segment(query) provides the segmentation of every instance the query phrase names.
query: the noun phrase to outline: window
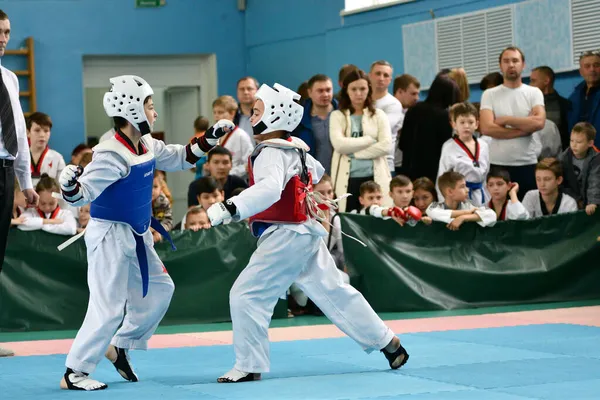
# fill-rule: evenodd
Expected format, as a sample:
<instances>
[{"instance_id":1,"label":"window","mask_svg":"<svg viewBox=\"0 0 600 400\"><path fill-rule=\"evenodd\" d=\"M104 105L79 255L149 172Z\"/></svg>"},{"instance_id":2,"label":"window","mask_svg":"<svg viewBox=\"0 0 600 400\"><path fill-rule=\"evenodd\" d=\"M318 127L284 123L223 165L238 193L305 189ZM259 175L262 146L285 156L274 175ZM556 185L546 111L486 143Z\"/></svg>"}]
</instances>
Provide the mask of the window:
<instances>
[{"instance_id":1,"label":"window","mask_svg":"<svg viewBox=\"0 0 600 400\"><path fill-rule=\"evenodd\" d=\"M574 65L577 69L579 66L579 58L582 52L593 50L600 50L600 25L598 22L600 19L600 0L571 0L572 24L573 50Z\"/></svg>"},{"instance_id":2,"label":"window","mask_svg":"<svg viewBox=\"0 0 600 400\"><path fill-rule=\"evenodd\" d=\"M347 15L363 12L404 3L412 2L417 0L345 0L345 8L341 11L340 15L344 16Z\"/></svg>"},{"instance_id":3,"label":"window","mask_svg":"<svg viewBox=\"0 0 600 400\"><path fill-rule=\"evenodd\" d=\"M438 69L464 67L470 83L479 82L488 72L498 71L498 55L502 49L513 44L513 29L512 25L513 13L512 7L502 7L453 17L441 18L436 21L436 38Z\"/></svg>"}]
</instances>

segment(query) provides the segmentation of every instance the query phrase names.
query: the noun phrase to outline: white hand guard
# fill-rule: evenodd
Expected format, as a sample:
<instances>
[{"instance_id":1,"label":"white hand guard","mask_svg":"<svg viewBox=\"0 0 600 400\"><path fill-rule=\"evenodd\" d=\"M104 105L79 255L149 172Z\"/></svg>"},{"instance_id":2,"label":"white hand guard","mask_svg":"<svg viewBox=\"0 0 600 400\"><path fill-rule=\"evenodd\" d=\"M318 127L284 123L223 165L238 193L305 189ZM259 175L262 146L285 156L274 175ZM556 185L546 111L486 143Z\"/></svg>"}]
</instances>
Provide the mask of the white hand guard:
<instances>
[{"instance_id":1,"label":"white hand guard","mask_svg":"<svg viewBox=\"0 0 600 400\"><path fill-rule=\"evenodd\" d=\"M72 165L70 164L65 167L61 173L59 179L59 183L64 199L70 202L75 202L81 198L80 191L80 186L77 180L79 176L83 173L83 168L80 166Z\"/></svg>"},{"instance_id":2,"label":"white hand guard","mask_svg":"<svg viewBox=\"0 0 600 400\"><path fill-rule=\"evenodd\" d=\"M235 129L235 124L231 121L223 119L216 123L206 131L204 136L208 144L212 146L217 146L219 139Z\"/></svg>"},{"instance_id":3,"label":"white hand guard","mask_svg":"<svg viewBox=\"0 0 600 400\"><path fill-rule=\"evenodd\" d=\"M219 120L218 122L207 130L204 135L199 138L194 138L186 147L186 161L194 165L198 160L200 158L210 151L212 148L218 144L219 139L235 129L235 124L228 120Z\"/></svg>"},{"instance_id":4,"label":"white hand guard","mask_svg":"<svg viewBox=\"0 0 600 400\"><path fill-rule=\"evenodd\" d=\"M237 209L235 205L230 199L225 202L221 202L213 204L207 211L208 217L212 226L220 225L224 221L230 219L234 220L237 213Z\"/></svg>"}]
</instances>

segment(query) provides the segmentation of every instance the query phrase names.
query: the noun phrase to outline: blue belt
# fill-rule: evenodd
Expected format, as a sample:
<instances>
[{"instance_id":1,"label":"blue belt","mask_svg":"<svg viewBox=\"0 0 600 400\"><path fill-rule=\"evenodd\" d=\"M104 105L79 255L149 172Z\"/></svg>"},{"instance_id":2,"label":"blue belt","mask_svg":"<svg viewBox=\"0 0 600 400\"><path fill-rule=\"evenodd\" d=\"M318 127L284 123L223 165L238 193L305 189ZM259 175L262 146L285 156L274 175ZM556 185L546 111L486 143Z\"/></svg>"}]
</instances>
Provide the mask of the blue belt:
<instances>
[{"instance_id":1,"label":"blue belt","mask_svg":"<svg viewBox=\"0 0 600 400\"><path fill-rule=\"evenodd\" d=\"M485 205L485 197L483 189L483 183L481 182L468 182L467 180L466 185L469 190L469 199L472 200L472 197L473 191L477 190L481 190L481 203Z\"/></svg>"},{"instance_id":2,"label":"blue belt","mask_svg":"<svg viewBox=\"0 0 600 400\"><path fill-rule=\"evenodd\" d=\"M134 237L136 242L136 252L139 264L142 279L143 297L147 296L149 284L149 269L147 256L144 242L143 235L138 235L134 233ZM152 216L150 227L159 233L170 242L172 250L177 250L170 235L157 219Z\"/></svg>"}]
</instances>

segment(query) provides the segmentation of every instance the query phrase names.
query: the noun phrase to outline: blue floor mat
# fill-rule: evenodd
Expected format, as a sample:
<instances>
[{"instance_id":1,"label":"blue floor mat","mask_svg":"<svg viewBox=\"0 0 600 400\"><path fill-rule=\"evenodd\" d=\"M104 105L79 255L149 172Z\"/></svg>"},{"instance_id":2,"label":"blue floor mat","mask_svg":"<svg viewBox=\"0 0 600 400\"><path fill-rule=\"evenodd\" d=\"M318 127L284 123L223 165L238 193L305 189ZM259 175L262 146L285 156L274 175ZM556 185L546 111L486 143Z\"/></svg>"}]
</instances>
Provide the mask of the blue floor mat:
<instances>
[{"instance_id":1,"label":"blue floor mat","mask_svg":"<svg viewBox=\"0 0 600 400\"><path fill-rule=\"evenodd\" d=\"M109 384L109 389L92 394L94 399L136 399L151 400L164 398L176 400L223 399L332 399L365 400L369 399L454 400L521 400L526 399L573 400L598 399L600 391L600 328L565 324L547 324L526 326L423 333L402 335L401 339L412 357L401 370L392 371L387 368L387 362L379 352L367 355L349 338L298 341L273 343L271 347L272 372L263 375L263 381L240 384L216 384L216 378L231 368L234 362L232 346L193 347L131 352L132 359L141 381L137 384L123 381L108 361L104 360L92 376ZM64 369L65 355L0 358L0 399L91 399L88 393L60 391L58 384Z\"/></svg>"}]
</instances>

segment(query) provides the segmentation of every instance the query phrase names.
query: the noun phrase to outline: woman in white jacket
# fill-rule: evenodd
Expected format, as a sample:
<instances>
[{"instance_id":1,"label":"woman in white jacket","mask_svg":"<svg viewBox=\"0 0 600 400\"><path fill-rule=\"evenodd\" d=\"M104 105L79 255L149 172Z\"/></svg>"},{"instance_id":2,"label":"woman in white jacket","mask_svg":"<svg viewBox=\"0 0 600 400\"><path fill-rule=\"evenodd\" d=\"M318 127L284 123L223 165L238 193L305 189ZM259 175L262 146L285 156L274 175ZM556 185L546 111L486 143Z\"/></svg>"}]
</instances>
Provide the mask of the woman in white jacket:
<instances>
[{"instance_id":1,"label":"woman in white jacket","mask_svg":"<svg viewBox=\"0 0 600 400\"><path fill-rule=\"evenodd\" d=\"M392 202L388 195L388 191L391 175L386 159L387 154L391 145L391 136L388 118L382 110L375 108L372 98L372 88L367 76L362 70L354 70L345 77L340 95L339 109L330 114L330 139L334 150L331 169L334 192L338 198L348 192L352 195L346 199L342 199L339 203L339 212L348 212L361 207L358 200L359 194L359 188L362 183L373 180L382 187L384 195L383 204L391 207Z\"/></svg>"}]
</instances>

